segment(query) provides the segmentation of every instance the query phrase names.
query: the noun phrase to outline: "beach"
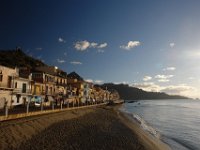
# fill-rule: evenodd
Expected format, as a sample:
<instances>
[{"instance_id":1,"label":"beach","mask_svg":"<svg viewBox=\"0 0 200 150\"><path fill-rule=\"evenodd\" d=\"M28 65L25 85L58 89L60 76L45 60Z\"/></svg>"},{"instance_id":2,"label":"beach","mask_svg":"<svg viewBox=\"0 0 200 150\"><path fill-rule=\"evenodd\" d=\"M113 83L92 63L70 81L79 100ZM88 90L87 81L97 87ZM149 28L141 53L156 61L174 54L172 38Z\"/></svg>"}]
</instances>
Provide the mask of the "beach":
<instances>
[{"instance_id":1,"label":"beach","mask_svg":"<svg viewBox=\"0 0 200 150\"><path fill-rule=\"evenodd\" d=\"M135 123L128 119L124 114L119 111L117 107L103 106L96 106L98 107L80 109L72 110L37 116L30 117L2 122L0 124L0 150L15 149L24 150L28 149L37 150L45 149L52 150L57 149L61 150L68 149L117 149L152 150L161 150L170 149L167 145L163 143L159 140L153 137L141 129L141 128L135 121Z\"/></svg>"}]
</instances>

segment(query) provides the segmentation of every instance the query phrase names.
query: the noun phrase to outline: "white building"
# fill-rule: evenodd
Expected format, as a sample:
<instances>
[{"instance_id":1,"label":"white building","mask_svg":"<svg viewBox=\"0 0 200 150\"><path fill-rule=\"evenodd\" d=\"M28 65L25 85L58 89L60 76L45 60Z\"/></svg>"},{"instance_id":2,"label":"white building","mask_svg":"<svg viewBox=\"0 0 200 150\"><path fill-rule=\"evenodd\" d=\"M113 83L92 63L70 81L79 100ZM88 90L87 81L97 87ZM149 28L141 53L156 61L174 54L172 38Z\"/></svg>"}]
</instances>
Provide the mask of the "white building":
<instances>
[{"instance_id":1,"label":"white building","mask_svg":"<svg viewBox=\"0 0 200 150\"><path fill-rule=\"evenodd\" d=\"M30 99L31 95L31 80L19 77L19 71L16 67L15 69L3 66L0 65L0 108L2 108L5 106L5 102L7 102L7 106L13 106L23 104Z\"/></svg>"},{"instance_id":2,"label":"white building","mask_svg":"<svg viewBox=\"0 0 200 150\"><path fill-rule=\"evenodd\" d=\"M11 97L12 101L12 105L14 106L16 105L20 105L24 104L24 105L30 100L32 96L31 91L31 80L23 78L18 77L14 77L13 80L13 91Z\"/></svg>"}]
</instances>

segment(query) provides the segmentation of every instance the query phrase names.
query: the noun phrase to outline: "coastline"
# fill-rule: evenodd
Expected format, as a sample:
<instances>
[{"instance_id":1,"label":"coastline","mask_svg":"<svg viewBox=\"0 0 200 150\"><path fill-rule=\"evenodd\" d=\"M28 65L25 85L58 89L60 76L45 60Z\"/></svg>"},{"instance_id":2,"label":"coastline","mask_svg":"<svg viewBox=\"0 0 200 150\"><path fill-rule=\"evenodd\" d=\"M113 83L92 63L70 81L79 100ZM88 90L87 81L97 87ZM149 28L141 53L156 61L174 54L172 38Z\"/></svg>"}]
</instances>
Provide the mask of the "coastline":
<instances>
[{"instance_id":1,"label":"coastline","mask_svg":"<svg viewBox=\"0 0 200 150\"><path fill-rule=\"evenodd\" d=\"M133 122L126 117L123 113L119 111L118 106L111 107L107 106L99 106L95 108L77 109L66 112L62 112L40 116L37 116L4 122L0 126L0 149L68 149L135 149L141 150L145 149L152 150L164 150L170 149L167 145L156 139L141 129L138 124Z\"/></svg>"},{"instance_id":2,"label":"coastline","mask_svg":"<svg viewBox=\"0 0 200 150\"><path fill-rule=\"evenodd\" d=\"M117 108L115 108L115 110L117 113L119 117L125 125L133 131L133 133L134 133L138 136L139 140L143 143L146 149L153 150L171 150L171 148L165 143L159 139L155 137L143 129L141 127L138 122L134 121L127 116L127 114L123 113L120 109L119 111L119 107Z\"/></svg>"}]
</instances>

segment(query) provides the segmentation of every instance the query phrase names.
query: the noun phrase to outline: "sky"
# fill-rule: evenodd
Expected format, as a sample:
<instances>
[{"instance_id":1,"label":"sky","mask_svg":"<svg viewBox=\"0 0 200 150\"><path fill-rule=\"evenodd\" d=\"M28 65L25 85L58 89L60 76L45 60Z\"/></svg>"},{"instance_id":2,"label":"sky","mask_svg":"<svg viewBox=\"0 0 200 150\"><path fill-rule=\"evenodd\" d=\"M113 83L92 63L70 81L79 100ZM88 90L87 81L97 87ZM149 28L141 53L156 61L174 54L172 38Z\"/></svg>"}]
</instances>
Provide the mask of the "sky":
<instances>
[{"instance_id":1,"label":"sky","mask_svg":"<svg viewBox=\"0 0 200 150\"><path fill-rule=\"evenodd\" d=\"M0 49L13 49L17 46L21 47L25 53L43 61L48 65L57 66L68 73L75 71L88 81L99 84L110 82L117 83L123 83L149 91L164 92L171 94L177 94L196 98L200 98L200 9L200 1L198 0L113 0L44 0L0 0Z\"/></svg>"}]
</instances>

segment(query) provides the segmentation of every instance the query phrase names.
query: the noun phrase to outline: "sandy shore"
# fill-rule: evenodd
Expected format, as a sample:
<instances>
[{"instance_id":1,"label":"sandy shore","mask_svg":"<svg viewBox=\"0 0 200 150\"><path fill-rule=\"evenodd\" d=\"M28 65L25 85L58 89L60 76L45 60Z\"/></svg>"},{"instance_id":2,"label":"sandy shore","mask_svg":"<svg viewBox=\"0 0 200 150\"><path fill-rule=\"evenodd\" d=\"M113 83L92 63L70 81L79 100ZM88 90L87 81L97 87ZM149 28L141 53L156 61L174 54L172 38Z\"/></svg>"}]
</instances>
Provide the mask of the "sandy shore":
<instances>
[{"instance_id":1,"label":"sandy shore","mask_svg":"<svg viewBox=\"0 0 200 150\"><path fill-rule=\"evenodd\" d=\"M115 108L109 107L98 107L96 108L88 108L68 111L45 115L26 118L4 122L0 123L0 150L9 149L14 149L25 150L30 149L35 150L39 150L44 149L49 150L80 149L120 149L145 150L143 149L152 150L164 150L169 148L167 146L158 140L153 138L145 132L135 123L133 123Z\"/></svg>"}]
</instances>

